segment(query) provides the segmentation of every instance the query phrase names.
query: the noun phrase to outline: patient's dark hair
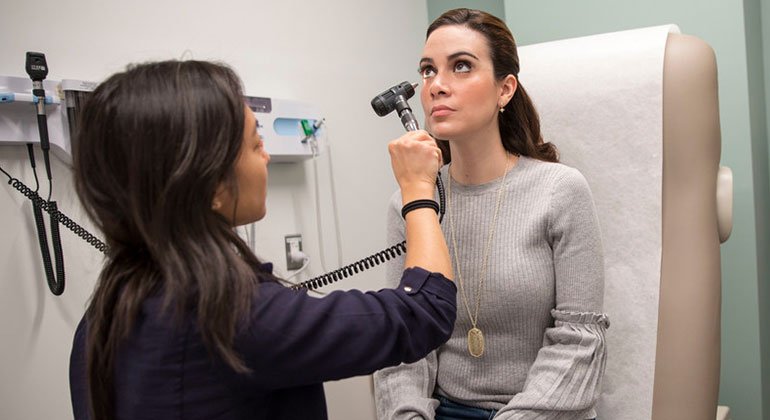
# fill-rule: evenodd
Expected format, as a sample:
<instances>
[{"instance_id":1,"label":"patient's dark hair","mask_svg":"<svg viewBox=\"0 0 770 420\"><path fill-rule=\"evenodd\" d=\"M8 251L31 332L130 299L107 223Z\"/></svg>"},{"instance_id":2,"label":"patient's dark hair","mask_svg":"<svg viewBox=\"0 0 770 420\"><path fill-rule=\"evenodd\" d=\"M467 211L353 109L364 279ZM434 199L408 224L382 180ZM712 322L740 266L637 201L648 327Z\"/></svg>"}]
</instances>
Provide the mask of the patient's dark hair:
<instances>
[{"instance_id":1,"label":"patient's dark hair","mask_svg":"<svg viewBox=\"0 0 770 420\"><path fill-rule=\"evenodd\" d=\"M542 137L538 113L523 86L519 83L513 98L505 107L505 112L499 115L499 129L504 148L510 153L527 156L545 161L558 162L558 154L555 146L550 143L545 143ZM432 23L427 30L426 39L438 28L448 25L462 25L478 32L487 39L496 79L501 80L510 74L517 78L520 69L516 43L510 31L502 20L488 13L472 9L460 8L445 12ZM442 151L445 163L452 161L448 141L439 140L438 144Z\"/></svg>"},{"instance_id":2,"label":"patient's dark hair","mask_svg":"<svg viewBox=\"0 0 770 420\"><path fill-rule=\"evenodd\" d=\"M183 315L195 314L203 339L209 350L238 372L249 371L233 347L238 322L248 314L250 300L257 284L258 260L226 219L211 209L213 197L219 184L227 185L237 198L234 165L241 148L245 115L240 80L232 70L222 65L197 61L166 61L130 66L126 71L113 75L96 88L84 105L77 125L74 170L77 193L89 215L105 235L110 250L87 309L87 375L92 418L101 420L114 418L114 367L116 351L123 340L127 338L144 300L152 294L164 296L165 308L173 308L180 323Z\"/></svg>"}]
</instances>

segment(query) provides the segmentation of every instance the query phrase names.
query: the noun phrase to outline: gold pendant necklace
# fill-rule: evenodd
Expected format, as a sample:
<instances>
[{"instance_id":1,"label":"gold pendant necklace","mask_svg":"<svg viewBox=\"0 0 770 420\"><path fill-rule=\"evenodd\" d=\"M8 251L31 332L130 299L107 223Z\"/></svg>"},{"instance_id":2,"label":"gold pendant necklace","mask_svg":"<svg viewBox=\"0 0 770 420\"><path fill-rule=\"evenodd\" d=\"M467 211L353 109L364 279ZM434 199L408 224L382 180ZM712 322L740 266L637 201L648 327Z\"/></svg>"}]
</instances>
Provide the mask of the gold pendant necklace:
<instances>
[{"instance_id":1,"label":"gold pendant necklace","mask_svg":"<svg viewBox=\"0 0 770 420\"><path fill-rule=\"evenodd\" d=\"M452 182L450 172L451 162L447 170L449 178L447 193L450 226L450 230L457 269L456 270L462 296L472 327L468 332L467 340L470 355L477 358L482 356L485 348L484 337L482 332L477 325L479 313L480 300L487 264L489 252L490 251L502 196L503 187L508 170L508 156L506 153L506 167L499 186L496 205L485 252L482 265L476 298L475 313L475 318L471 313L465 291L459 261L452 214L451 197L451 186Z\"/></svg>"},{"instance_id":2,"label":"gold pendant necklace","mask_svg":"<svg viewBox=\"0 0 770 420\"><path fill-rule=\"evenodd\" d=\"M481 357L484 351L484 339L482 331L476 327L474 322L474 326L468 332L468 349L471 356L476 357Z\"/></svg>"}]
</instances>

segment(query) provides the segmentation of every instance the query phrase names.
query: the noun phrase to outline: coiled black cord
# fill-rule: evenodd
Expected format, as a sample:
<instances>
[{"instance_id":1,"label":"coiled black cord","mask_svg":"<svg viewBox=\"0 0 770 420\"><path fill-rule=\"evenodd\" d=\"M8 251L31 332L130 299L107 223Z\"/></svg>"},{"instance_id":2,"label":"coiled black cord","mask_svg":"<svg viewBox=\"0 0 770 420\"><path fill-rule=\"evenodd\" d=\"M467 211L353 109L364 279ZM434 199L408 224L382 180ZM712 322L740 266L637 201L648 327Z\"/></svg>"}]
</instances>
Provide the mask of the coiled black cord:
<instances>
[{"instance_id":1,"label":"coiled black cord","mask_svg":"<svg viewBox=\"0 0 770 420\"><path fill-rule=\"evenodd\" d=\"M54 295L58 296L63 293L65 286L65 274L63 260L63 252L61 246L61 242L58 224L52 214L50 220L52 239L54 246L54 256L56 264L56 276L54 274L44 220L40 204L33 200L33 212L37 229L38 236L41 253L47 281L49 288ZM53 201L47 201L39 200L47 204L55 210L57 204Z\"/></svg>"},{"instance_id":2,"label":"coiled black cord","mask_svg":"<svg viewBox=\"0 0 770 420\"><path fill-rule=\"evenodd\" d=\"M297 290L304 288L309 290L313 290L337 281L380 264L402 254L402 252L406 252L406 240L402 242L370 256L348 265L339 269L308 280L292 286L292 289Z\"/></svg>"},{"instance_id":3,"label":"coiled black cord","mask_svg":"<svg viewBox=\"0 0 770 420\"><path fill-rule=\"evenodd\" d=\"M64 271L63 256L60 249L55 248L54 256L58 275L54 278L49 252L44 252L42 248L48 249L48 240L42 233L44 229L42 210L50 214L52 237L58 241L60 236L58 222L102 253L108 254L108 246L103 242L71 219L65 214L59 211L55 201L47 201L41 198L37 192L33 190L1 168L0 169L8 178L8 184L25 196L32 202L37 227L49 286L53 294L60 295L64 289ZM314 290L378 265L406 252L406 240L339 269L305 281L292 286L293 290L305 289ZM439 175L437 179L440 201L439 224L443 221L445 206L444 189Z\"/></svg>"},{"instance_id":4,"label":"coiled black cord","mask_svg":"<svg viewBox=\"0 0 770 420\"><path fill-rule=\"evenodd\" d=\"M103 242L71 219L65 214L58 210L56 202L52 201L47 201L40 197L39 194L28 187L19 180L10 176L8 173L0 168L0 169L9 179L7 183L31 200L34 208L40 209L49 213L51 220L60 223L70 230L82 239L98 250L106 254L109 252L108 246ZM59 236L58 227L52 227L52 234ZM54 257L58 260L59 256ZM42 222L42 213L40 219Z\"/></svg>"},{"instance_id":5,"label":"coiled black cord","mask_svg":"<svg viewBox=\"0 0 770 420\"><path fill-rule=\"evenodd\" d=\"M56 222L60 223L98 250L106 254L109 250L106 244L57 209L56 202L43 200L37 192L29 188L19 180L10 176L4 169L0 169L9 179L7 183L32 201L37 226L40 237L41 250L48 247L47 238L40 233L44 231L42 212L43 210L50 214L52 229L52 235L57 239L60 234ZM401 255L406 249L406 240L402 242L358 261L336 270L292 286L292 289L297 290L304 288L313 290L353 275ZM63 292L64 286L63 257L60 252L55 252L58 282L52 282L53 272L51 267L50 254L43 252L43 256L49 281L49 286L55 295L59 295Z\"/></svg>"},{"instance_id":6,"label":"coiled black cord","mask_svg":"<svg viewBox=\"0 0 770 420\"><path fill-rule=\"evenodd\" d=\"M436 181L436 187L438 192L439 200L439 224L441 224L446 210L446 204L445 191L444 187L440 173L438 173Z\"/></svg>"},{"instance_id":7,"label":"coiled black cord","mask_svg":"<svg viewBox=\"0 0 770 420\"><path fill-rule=\"evenodd\" d=\"M303 288L310 290L314 290L355 274L380 264L391 259L401 255L402 252L406 252L406 240L402 242L370 256L348 265L339 269L305 281L292 286L291 288L295 290L299 290ZM440 173L436 180L439 198L439 225L443 220L446 208L445 192Z\"/></svg>"}]
</instances>

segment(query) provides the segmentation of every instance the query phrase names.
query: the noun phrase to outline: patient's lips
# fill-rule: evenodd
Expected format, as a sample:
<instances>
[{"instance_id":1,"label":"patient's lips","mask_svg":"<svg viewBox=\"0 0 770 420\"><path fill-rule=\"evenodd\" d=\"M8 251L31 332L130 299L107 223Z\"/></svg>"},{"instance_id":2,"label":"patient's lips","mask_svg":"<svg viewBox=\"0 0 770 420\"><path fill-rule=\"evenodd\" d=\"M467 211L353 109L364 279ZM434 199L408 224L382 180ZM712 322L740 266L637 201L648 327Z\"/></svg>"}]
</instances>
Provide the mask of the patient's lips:
<instances>
[{"instance_id":1,"label":"patient's lips","mask_svg":"<svg viewBox=\"0 0 770 420\"><path fill-rule=\"evenodd\" d=\"M445 105L437 105L431 108L431 115L435 117L437 117L449 115L455 111L455 110Z\"/></svg>"}]
</instances>

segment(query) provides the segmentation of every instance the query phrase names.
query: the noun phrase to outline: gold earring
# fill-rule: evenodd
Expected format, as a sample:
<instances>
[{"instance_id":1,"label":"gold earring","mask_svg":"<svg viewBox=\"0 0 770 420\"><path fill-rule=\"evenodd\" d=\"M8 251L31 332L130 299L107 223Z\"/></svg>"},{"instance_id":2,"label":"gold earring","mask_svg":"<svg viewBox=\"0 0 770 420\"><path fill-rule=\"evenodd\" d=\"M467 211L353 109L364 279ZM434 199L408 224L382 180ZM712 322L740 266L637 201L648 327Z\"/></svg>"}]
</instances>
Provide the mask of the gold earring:
<instances>
[{"instance_id":1,"label":"gold earring","mask_svg":"<svg viewBox=\"0 0 770 420\"><path fill-rule=\"evenodd\" d=\"M504 106L505 105L500 105L499 112L502 113L505 111Z\"/></svg>"}]
</instances>

